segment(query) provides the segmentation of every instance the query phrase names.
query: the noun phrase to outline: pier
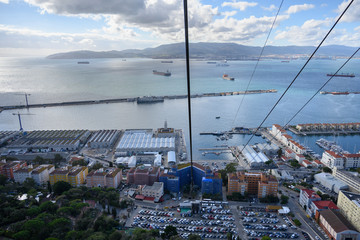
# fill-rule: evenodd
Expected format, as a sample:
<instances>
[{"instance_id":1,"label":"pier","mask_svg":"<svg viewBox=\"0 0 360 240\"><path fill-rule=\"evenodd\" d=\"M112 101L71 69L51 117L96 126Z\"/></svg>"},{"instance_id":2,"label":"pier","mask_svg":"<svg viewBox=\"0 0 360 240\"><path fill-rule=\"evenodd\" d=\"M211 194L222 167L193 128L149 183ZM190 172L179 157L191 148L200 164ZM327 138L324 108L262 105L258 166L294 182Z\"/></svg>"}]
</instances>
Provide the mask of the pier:
<instances>
[{"instance_id":1,"label":"pier","mask_svg":"<svg viewBox=\"0 0 360 240\"><path fill-rule=\"evenodd\" d=\"M16 105L0 106L0 113L5 110L23 109L28 108L56 107L61 106L87 105L94 104L105 104L114 103L129 102L133 102L137 101L140 97L134 97L130 98L115 98L111 99L93 100L75 101L48 103L35 104L21 105ZM206 97L227 96L250 94L271 93L275 93L278 91L275 89L271 89L269 90L257 90L241 91L227 92L213 93L193 94L189 97L194 98ZM187 98L187 95L174 95L172 96L154 96L154 98L162 98L166 100L177 99L182 99ZM148 102L151 103L153 102Z\"/></svg>"}]
</instances>

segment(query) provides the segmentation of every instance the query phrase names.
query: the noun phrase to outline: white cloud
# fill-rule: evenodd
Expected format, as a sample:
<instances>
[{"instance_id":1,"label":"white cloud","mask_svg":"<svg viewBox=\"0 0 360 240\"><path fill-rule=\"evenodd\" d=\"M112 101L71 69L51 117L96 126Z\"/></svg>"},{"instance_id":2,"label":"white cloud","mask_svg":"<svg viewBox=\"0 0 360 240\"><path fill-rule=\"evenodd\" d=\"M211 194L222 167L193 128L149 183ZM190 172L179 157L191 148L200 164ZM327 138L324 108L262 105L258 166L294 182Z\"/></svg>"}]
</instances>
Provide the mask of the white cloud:
<instances>
[{"instance_id":1,"label":"white cloud","mask_svg":"<svg viewBox=\"0 0 360 240\"><path fill-rule=\"evenodd\" d=\"M253 2L248 2L242 1L236 2L235 0L232 2L226 2L222 3L221 7L228 6L229 6L235 9L239 9L240 11L244 11L249 7L253 7L257 5L259 3Z\"/></svg>"},{"instance_id":2,"label":"white cloud","mask_svg":"<svg viewBox=\"0 0 360 240\"><path fill-rule=\"evenodd\" d=\"M268 7L262 7L263 10L268 11L272 11L278 8L273 4Z\"/></svg>"},{"instance_id":3,"label":"white cloud","mask_svg":"<svg viewBox=\"0 0 360 240\"><path fill-rule=\"evenodd\" d=\"M222 12L221 15L226 17L230 17L236 15L237 13L237 11L224 11L226 12Z\"/></svg>"},{"instance_id":4,"label":"white cloud","mask_svg":"<svg viewBox=\"0 0 360 240\"><path fill-rule=\"evenodd\" d=\"M321 41L328 31L328 25L329 27L334 19L328 18L324 20L316 20L312 19L307 21L301 26L292 26L287 29L283 31L279 31L275 37L276 41L277 40L285 39L291 43L297 45L316 45Z\"/></svg>"},{"instance_id":5,"label":"white cloud","mask_svg":"<svg viewBox=\"0 0 360 240\"><path fill-rule=\"evenodd\" d=\"M0 0L0 3L9 4L9 0Z\"/></svg>"},{"instance_id":6,"label":"white cloud","mask_svg":"<svg viewBox=\"0 0 360 240\"><path fill-rule=\"evenodd\" d=\"M311 4L303 4L301 5L294 5L290 6L286 12L288 14L292 14L302 11L311 9L315 7L315 5Z\"/></svg>"},{"instance_id":7,"label":"white cloud","mask_svg":"<svg viewBox=\"0 0 360 240\"><path fill-rule=\"evenodd\" d=\"M360 1L354 1L343 16L341 20L343 22L353 22L360 21L360 10L359 12L360 6ZM337 11L339 14L340 15L350 3L350 0L345 0L347 1L343 1L338 7Z\"/></svg>"}]
</instances>

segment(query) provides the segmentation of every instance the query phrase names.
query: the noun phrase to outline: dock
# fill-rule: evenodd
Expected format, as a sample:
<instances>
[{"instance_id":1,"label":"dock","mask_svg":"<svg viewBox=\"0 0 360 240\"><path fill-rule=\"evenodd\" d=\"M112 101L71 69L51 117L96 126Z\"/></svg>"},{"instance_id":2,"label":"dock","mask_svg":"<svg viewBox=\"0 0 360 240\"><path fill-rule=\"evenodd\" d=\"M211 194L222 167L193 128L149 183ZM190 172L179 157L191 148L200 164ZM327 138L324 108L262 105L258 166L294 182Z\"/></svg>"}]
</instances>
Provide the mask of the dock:
<instances>
[{"instance_id":1,"label":"dock","mask_svg":"<svg viewBox=\"0 0 360 240\"><path fill-rule=\"evenodd\" d=\"M130 98L116 98L110 99L94 100L72 101L64 102L44 103L36 104L20 105L16 105L0 106L0 112L6 110L10 110L30 108L56 107L61 106L87 105L94 104L105 104L114 103L129 102L133 102L137 101L140 97L132 97ZM257 90L241 91L229 92L211 93L193 94L189 97L194 98L207 97L228 96L248 94L272 93L276 93L278 91L275 89L270 89L268 90ZM177 99L182 99L187 98L187 95L173 95L171 96L152 96L155 98L162 98L166 100Z\"/></svg>"}]
</instances>

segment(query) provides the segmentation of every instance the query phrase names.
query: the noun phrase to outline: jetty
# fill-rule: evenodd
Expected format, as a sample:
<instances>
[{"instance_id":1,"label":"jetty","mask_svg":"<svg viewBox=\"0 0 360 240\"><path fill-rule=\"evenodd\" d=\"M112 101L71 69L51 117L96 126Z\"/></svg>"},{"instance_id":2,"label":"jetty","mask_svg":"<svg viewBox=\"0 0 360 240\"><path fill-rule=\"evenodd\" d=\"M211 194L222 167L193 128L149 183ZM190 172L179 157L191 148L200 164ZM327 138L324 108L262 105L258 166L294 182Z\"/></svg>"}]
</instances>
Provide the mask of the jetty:
<instances>
[{"instance_id":1,"label":"jetty","mask_svg":"<svg viewBox=\"0 0 360 240\"><path fill-rule=\"evenodd\" d=\"M30 108L54 107L63 106L85 105L96 104L106 104L113 103L130 102L134 102L143 97L132 97L130 98L117 98L97 100L70 101L65 102L43 103L34 104L20 105L14 105L0 106L0 112L6 110L10 110ZM267 90L259 90L239 91L229 92L211 93L193 94L189 97L194 98L207 97L228 96L237 95L250 94L271 93L275 93L278 91L275 89L271 89ZM187 98L187 95L174 95L170 96L152 96L153 98L166 100Z\"/></svg>"}]
</instances>

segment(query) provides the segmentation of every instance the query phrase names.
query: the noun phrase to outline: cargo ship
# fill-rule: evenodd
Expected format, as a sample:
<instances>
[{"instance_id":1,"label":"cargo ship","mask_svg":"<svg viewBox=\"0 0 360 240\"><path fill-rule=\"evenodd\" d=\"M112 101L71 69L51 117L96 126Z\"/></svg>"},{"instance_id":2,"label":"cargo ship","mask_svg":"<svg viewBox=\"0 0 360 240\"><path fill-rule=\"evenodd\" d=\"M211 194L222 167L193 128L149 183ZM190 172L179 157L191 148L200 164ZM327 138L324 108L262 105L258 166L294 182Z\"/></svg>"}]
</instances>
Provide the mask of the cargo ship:
<instances>
[{"instance_id":1,"label":"cargo ship","mask_svg":"<svg viewBox=\"0 0 360 240\"><path fill-rule=\"evenodd\" d=\"M171 72L168 71L168 70L165 72L158 72L160 71L153 70L153 74L158 75L167 76L171 76Z\"/></svg>"},{"instance_id":2,"label":"cargo ship","mask_svg":"<svg viewBox=\"0 0 360 240\"><path fill-rule=\"evenodd\" d=\"M89 64L91 62L87 61L79 61L76 63L81 64Z\"/></svg>"},{"instance_id":3,"label":"cargo ship","mask_svg":"<svg viewBox=\"0 0 360 240\"><path fill-rule=\"evenodd\" d=\"M212 61L208 61L207 64L216 64L218 62Z\"/></svg>"},{"instance_id":4,"label":"cargo ship","mask_svg":"<svg viewBox=\"0 0 360 240\"><path fill-rule=\"evenodd\" d=\"M347 95L350 93L346 91L344 92L331 92L321 91L320 94L325 94L340 95Z\"/></svg>"},{"instance_id":5,"label":"cargo ship","mask_svg":"<svg viewBox=\"0 0 360 240\"><path fill-rule=\"evenodd\" d=\"M226 74L225 73L222 77L223 79L228 80L235 80L235 78L234 77L230 77Z\"/></svg>"},{"instance_id":6,"label":"cargo ship","mask_svg":"<svg viewBox=\"0 0 360 240\"><path fill-rule=\"evenodd\" d=\"M166 61L168 60L164 61L166 60L160 62L163 63L173 63L173 61L169 60L171 61Z\"/></svg>"},{"instance_id":7,"label":"cargo ship","mask_svg":"<svg viewBox=\"0 0 360 240\"><path fill-rule=\"evenodd\" d=\"M345 73L337 74L329 73L331 74L327 74L327 76L336 77L355 77L355 76L352 72L352 74Z\"/></svg>"},{"instance_id":8,"label":"cargo ship","mask_svg":"<svg viewBox=\"0 0 360 240\"><path fill-rule=\"evenodd\" d=\"M164 102L164 97L149 96L146 96L142 97L138 97L136 101L137 101L138 104L155 103L160 102Z\"/></svg>"}]
</instances>

